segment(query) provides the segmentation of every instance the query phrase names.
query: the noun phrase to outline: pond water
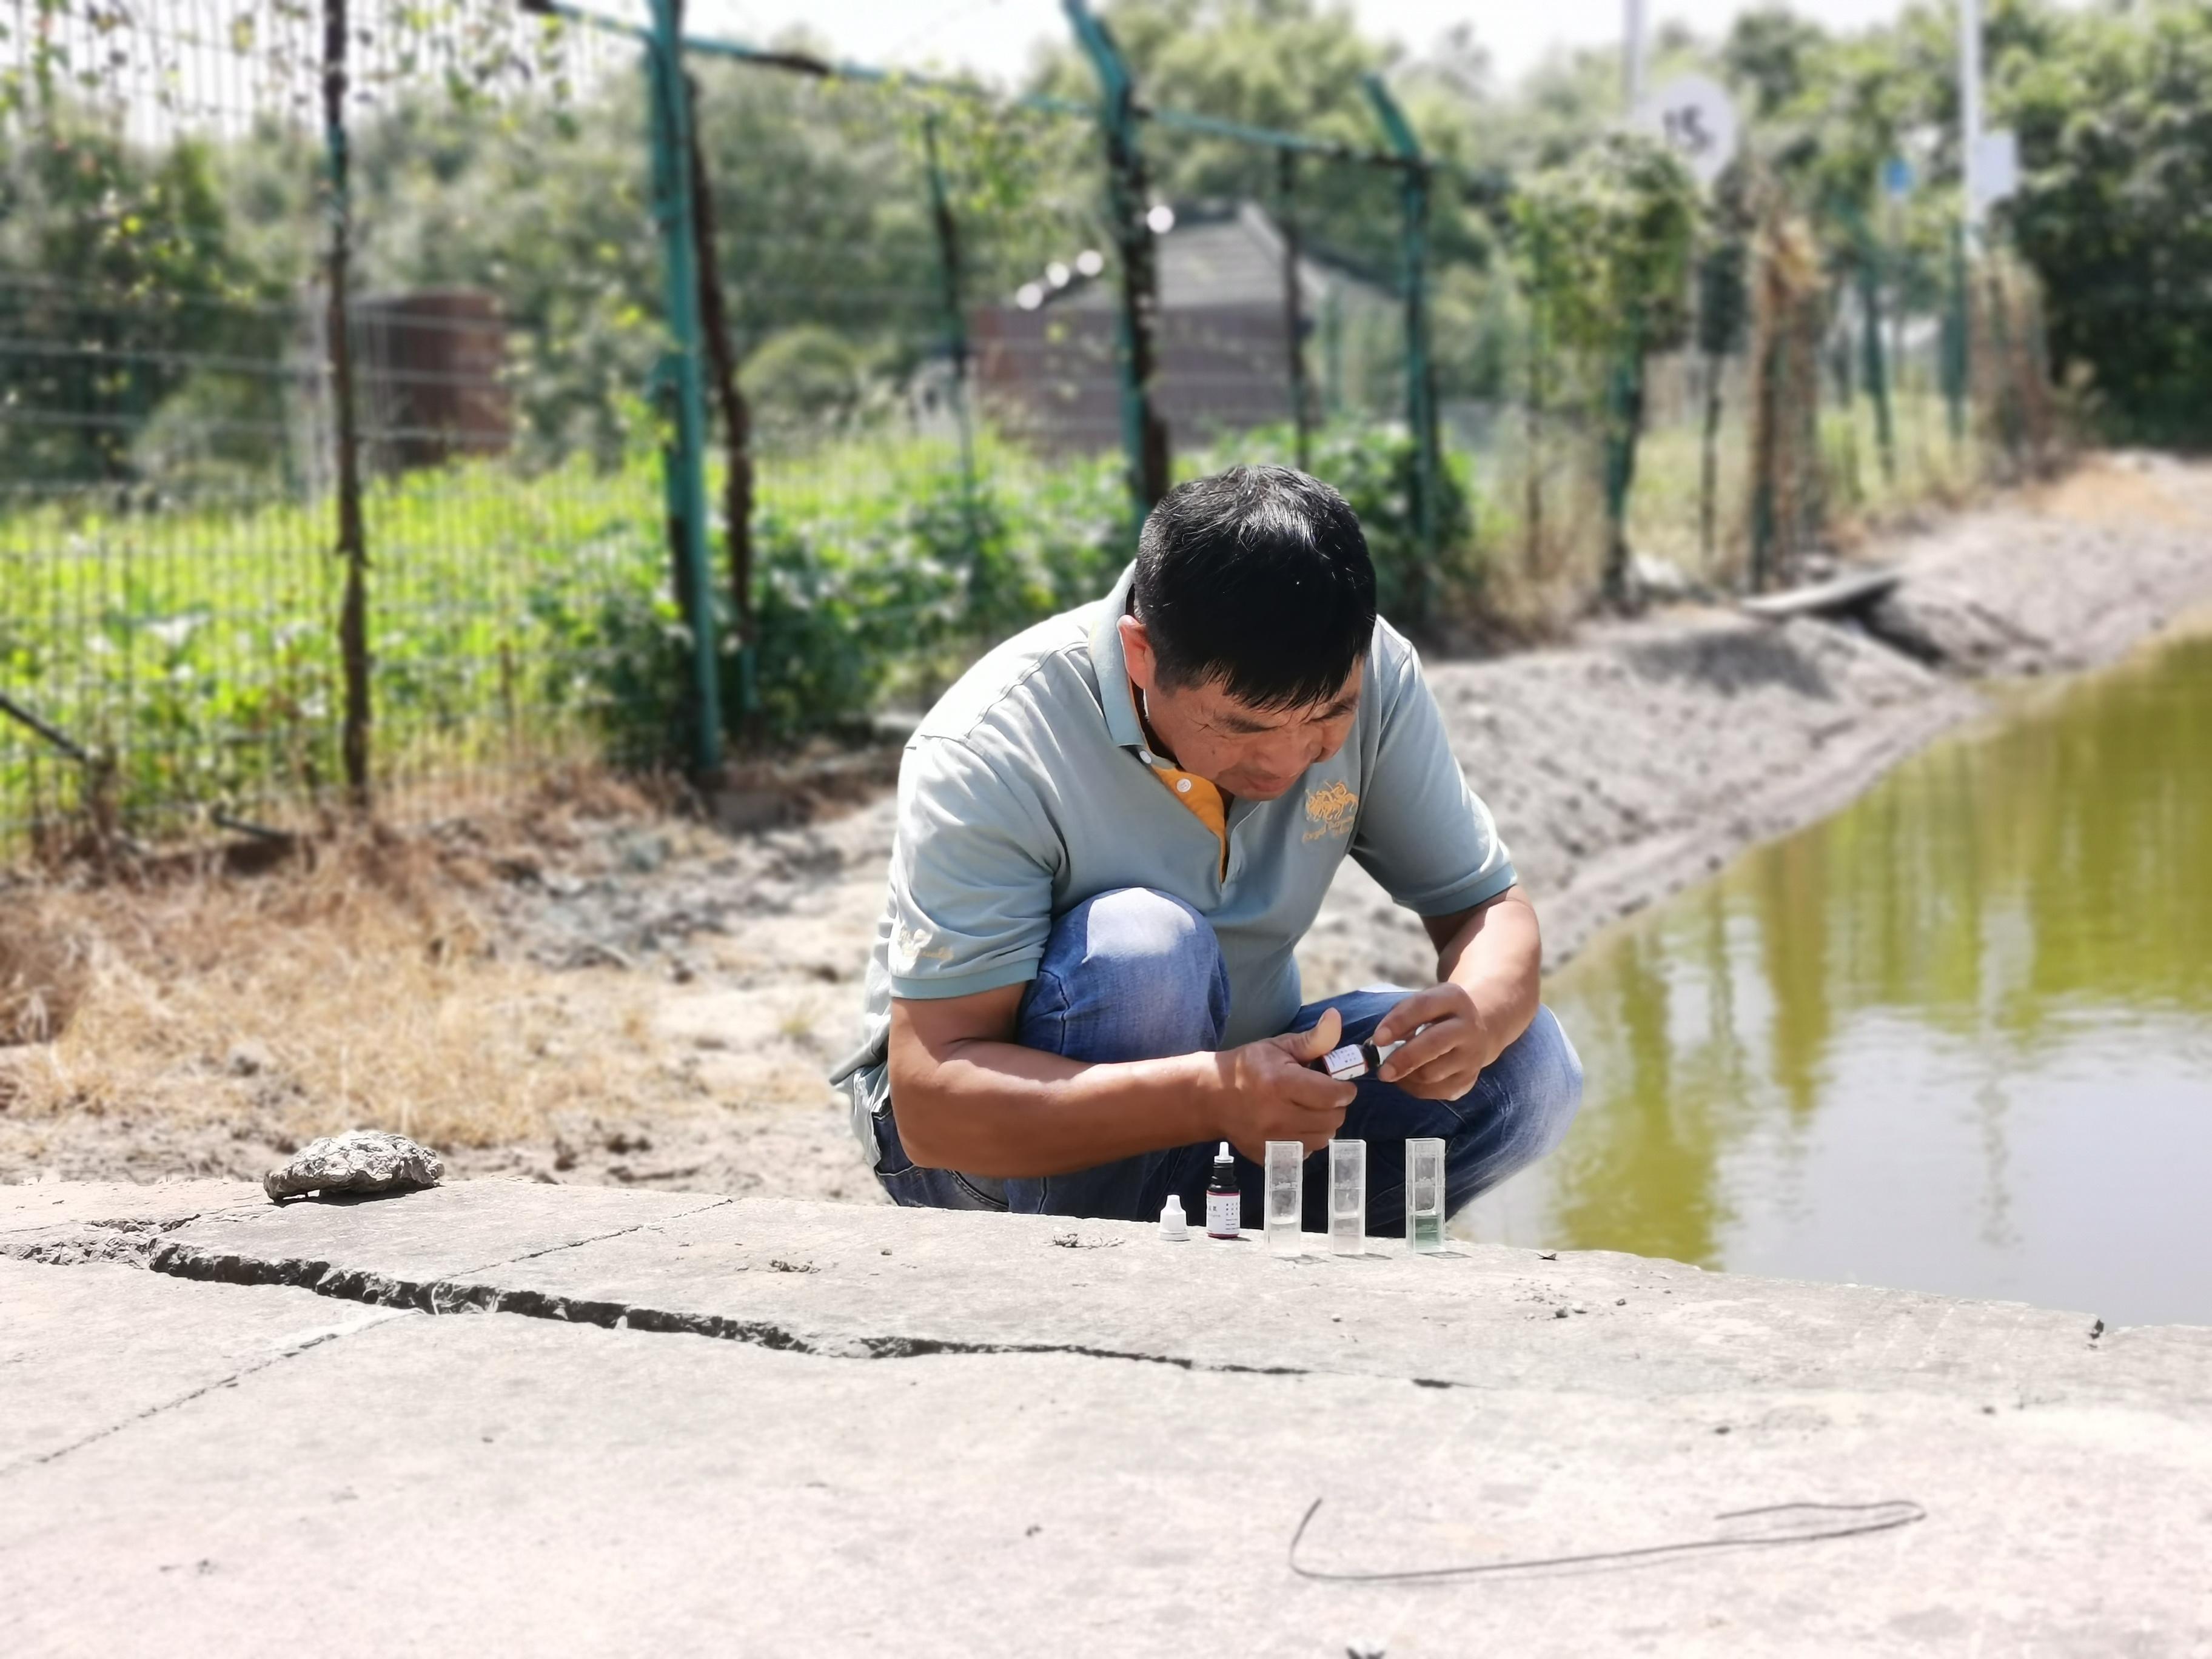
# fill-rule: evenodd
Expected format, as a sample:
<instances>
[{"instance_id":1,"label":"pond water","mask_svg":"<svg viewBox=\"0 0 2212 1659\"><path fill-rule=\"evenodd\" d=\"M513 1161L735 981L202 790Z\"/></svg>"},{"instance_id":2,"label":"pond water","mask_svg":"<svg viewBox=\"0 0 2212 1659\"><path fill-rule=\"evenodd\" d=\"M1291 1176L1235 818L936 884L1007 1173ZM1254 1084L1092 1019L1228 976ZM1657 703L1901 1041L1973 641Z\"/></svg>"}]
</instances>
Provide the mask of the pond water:
<instances>
[{"instance_id":1,"label":"pond water","mask_svg":"<svg viewBox=\"0 0 2212 1659\"><path fill-rule=\"evenodd\" d=\"M1583 1115L1555 1158L1478 1204L1461 1224L1477 1237L1530 1244L1627 1250L1754 1273L1900 1286L2087 1310L2113 1322L2212 1322L2212 636L2172 639L2113 670L2063 686L2008 692L2002 720L1920 755L1839 815L1746 855L1717 878L1620 926L1557 975L1547 992L1587 1064Z\"/></svg>"}]
</instances>

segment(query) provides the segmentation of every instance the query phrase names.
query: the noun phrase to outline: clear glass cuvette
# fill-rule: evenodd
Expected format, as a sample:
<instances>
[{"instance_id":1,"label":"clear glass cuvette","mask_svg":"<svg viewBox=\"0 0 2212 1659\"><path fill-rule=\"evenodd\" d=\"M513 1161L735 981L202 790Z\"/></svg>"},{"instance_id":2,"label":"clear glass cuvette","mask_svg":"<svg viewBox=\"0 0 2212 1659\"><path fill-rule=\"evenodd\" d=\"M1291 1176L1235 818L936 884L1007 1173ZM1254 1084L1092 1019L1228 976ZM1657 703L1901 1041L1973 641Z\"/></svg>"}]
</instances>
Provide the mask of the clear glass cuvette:
<instances>
[{"instance_id":1,"label":"clear glass cuvette","mask_svg":"<svg viewBox=\"0 0 2212 1659\"><path fill-rule=\"evenodd\" d=\"M1271 1252L1292 1255L1301 1251L1304 1148L1299 1141L1269 1140L1265 1147L1265 1234Z\"/></svg>"},{"instance_id":2,"label":"clear glass cuvette","mask_svg":"<svg viewBox=\"0 0 2212 1659\"><path fill-rule=\"evenodd\" d=\"M1340 1255L1358 1255L1366 1253L1367 1150L1364 1140L1339 1139L1329 1142L1329 1233L1332 1252Z\"/></svg>"},{"instance_id":3,"label":"clear glass cuvette","mask_svg":"<svg viewBox=\"0 0 2212 1659\"><path fill-rule=\"evenodd\" d=\"M1445 1141L1439 1138L1414 1138L1406 1141L1405 1215L1407 1247L1414 1252L1432 1252L1444 1249L1446 1218Z\"/></svg>"}]
</instances>

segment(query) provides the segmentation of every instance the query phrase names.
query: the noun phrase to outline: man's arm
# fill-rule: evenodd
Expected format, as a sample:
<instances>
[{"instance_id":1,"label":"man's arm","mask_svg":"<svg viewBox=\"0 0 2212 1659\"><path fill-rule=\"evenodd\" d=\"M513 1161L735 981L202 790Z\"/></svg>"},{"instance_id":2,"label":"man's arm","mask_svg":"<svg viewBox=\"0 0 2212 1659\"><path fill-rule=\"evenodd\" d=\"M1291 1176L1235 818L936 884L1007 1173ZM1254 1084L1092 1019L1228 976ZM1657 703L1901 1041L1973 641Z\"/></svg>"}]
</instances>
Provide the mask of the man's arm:
<instances>
[{"instance_id":1,"label":"man's arm","mask_svg":"<svg viewBox=\"0 0 2212 1659\"><path fill-rule=\"evenodd\" d=\"M1422 919L1438 951L1438 985L1402 1000L1377 1027L1373 1040L1378 1044L1403 1040L1407 1045L1387 1060L1379 1075L1425 1099L1456 1099L1474 1085L1482 1071L1527 1030L1539 1008L1541 948L1535 911L1517 883L1481 905L1452 915Z\"/></svg>"},{"instance_id":2,"label":"man's arm","mask_svg":"<svg viewBox=\"0 0 2212 1659\"><path fill-rule=\"evenodd\" d=\"M916 1164L990 1177L1036 1177L1076 1170L1153 1150L1224 1138L1257 1161L1269 1139L1300 1140L1310 1152L1327 1144L1355 1094L1353 1086L1304 1069L1304 1062L1335 1046L1340 1028L1334 1010L1311 1032L1269 1039L1228 1050L1122 1062L1086 1064L1012 1042L1024 985L955 999L893 1000L889 1042L890 1091L902 1145Z\"/></svg>"}]
</instances>

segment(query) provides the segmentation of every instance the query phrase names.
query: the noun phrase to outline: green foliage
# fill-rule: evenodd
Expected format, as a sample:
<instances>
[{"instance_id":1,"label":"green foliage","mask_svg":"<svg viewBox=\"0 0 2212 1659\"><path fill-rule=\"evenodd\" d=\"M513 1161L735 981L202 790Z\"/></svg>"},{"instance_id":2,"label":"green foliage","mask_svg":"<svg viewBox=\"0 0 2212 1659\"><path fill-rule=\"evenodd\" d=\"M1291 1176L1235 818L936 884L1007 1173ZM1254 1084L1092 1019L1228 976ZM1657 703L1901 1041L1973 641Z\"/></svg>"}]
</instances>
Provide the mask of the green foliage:
<instances>
[{"instance_id":1,"label":"green foliage","mask_svg":"<svg viewBox=\"0 0 2212 1659\"><path fill-rule=\"evenodd\" d=\"M234 459L281 430L281 384L259 364L279 353L285 325L273 283L233 248L212 149L198 138L151 150L119 137L65 103L53 109L41 133L0 135L0 337L23 343L0 353L0 405L33 416L67 411L67 419L10 419L0 427L0 477L46 482L116 480L131 477L132 428L185 384L193 356L235 366L210 371L228 382L210 393L233 422L225 448Z\"/></svg>"},{"instance_id":2,"label":"green foliage","mask_svg":"<svg viewBox=\"0 0 2212 1659\"><path fill-rule=\"evenodd\" d=\"M0 81L0 332L37 347L0 353L0 404L34 417L0 423L0 479L77 490L74 502L0 519L0 677L110 756L106 787L127 804L233 795L332 775L331 527L287 465L288 375L323 252L319 143L270 126L157 144L70 104L100 91L90 59L62 92L39 73ZM682 753L687 645L669 592L655 419L641 398L664 342L659 252L647 198L643 96L626 44L581 76L538 20L435 5L404 10L414 45L368 57L396 64L351 135L358 286L368 291L455 284L495 293L515 332L507 378L522 428L518 459L379 481L368 496L380 763L389 770L582 746L638 757ZM924 701L991 641L1107 586L1127 550L1120 457L1045 460L985 437L971 489L946 443L890 437L895 405L950 329L920 135L929 118L957 228L967 302L984 305L1079 250L1102 248L1098 133L1086 122L951 97L696 61L700 137L715 188L717 251L762 465L755 540L762 725L778 739L854 724L888 701ZM1748 216L1723 196L1699 239L1697 191L1650 142L1607 133L1619 94L1610 52L1565 53L1503 93L1465 30L1418 58L1361 34L1352 11L1325 0L1116 0L1106 9L1151 103L1375 148L1359 76L1385 70L1436 157L1432 333L1443 395L1492 398L1528 370L1569 444L1606 439L1609 481L1626 495L1642 386L1625 362L1688 343L1717 357L1741 349ZM2059 366L2089 367L2116 423L2142 436L2210 436L2212 235L2212 15L2198 0L2148 0L2127 11L1994 0L1989 19L1991 119L2021 131L2024 189L1997 222L2044 274ZM1932 309L1954 218L1956 93L1951 17L1921 3L1890 27L1840 38L1776 10L1746 15L1712 55L1680 30L1662 37L1653 72L1714 62L1746 93L1759 173L1841 255L1865 232L1880 164L1908 155L1924 185L1886 234L1898 308ZM1389 611L1462 616L1484 599L1466 457L1447 457L1441 561L1424 569L1412 512L1413 446L1399 429L1339 421L1315 436L1314 465L1361 514ZM1297 204L1310 251L1394 283L1399 207L1392 178L1352 162L1300 161ZM1157 195L1281 205L1272 151L1152 125L1144 142ZM1183 472L1291 448L1285 428L1224 437L1179 459ZM1838 497L1850 497L1863 444L1849 410L1821 426ZM1499 164L1522 170L1504 222L1511 263L1492 258L1498 195L1466 175ZM1056 52L1035 84L1083 102L1096 94L1089 67ZM1612 392L1595 423L1568 405ZM1668 461L1644 495L1691 473Z\"/></svg>"},{"instance_id":3,"label":"green foliage","mask_svg":"<svg viewBox=\"0 0 2212 1659\"><path fill-rule=\"evenodd\" d=\"M989 646L1040 619L1104 593L1129 556L1120 458L1111 453L1048 464L993 441L984 444L981 481L971 498L953 457L936 445L878 443L829 450L773 479L755 533L757 677L764 732L778 741L860 726L887 700L925 702ZM1360 518L1376 568L1382 610L1403 617L1416 591L1425 591L1431 614L1464 617L1480 599L1481 568L1473 542L1473 489L1459 458L1448 458L1439 525L1446 555L1424 574L1412 503L1413 447L1402 428L1340 423L1316 435L1313 471L1342 491ZM686 753L689 638L652 556L562 625L594 682L589 702L616 753L663 757ZM1186 458L1187 477L1289 448L1289 430L1264 428ZM723 615L726 708L736 708L738 665ZM854 490L854 477L869 477L872 489ZM535 607L544 616L559 610L550 599Z\"/></svg>"},{"instance_id":4,"label":"green foliage","mask_svg":"<svg viewBox=\"0 0 2212 1659\"><path fill-rule=\"evenodd\" d=\"M374 561L370 587L380 775L387 782L423 772L592 752L632 763L661 763L686 753L690 648L668 586L657 460L641 447L611 471L581 458L534 477L495 462L416 473L374 487L366 504ZM44 715L102 753L109 805L142 827L196 803L249 803L273 791L310 791L336 776L335 578L327 508L273 501L250 511L231 503L154 512L50 508L0 521L0 580L37 600L0 614L0 680L39 690ZM769 473L756 529L758 673L764 732L779 741L858 726L887 701L926 702L995 641L1109 588L1128 556L1120 460L1113 454L1048 463L987 441L981 483L971 499L945 445L878 441L835 447ZM1365 527L1385 612L1401 614L1419 580L1436 613L1462 614L1480 598L1470 487L1456 457L1446 465L1443 562L1422 576L1411 503L1412 445L1401 429L1340 425L1317 434L1314 468L1346 494ZM0 800L24 800L39 763L25 749L0 747ZM1288 432L1261 432L1191 460L1206 471L1289 444ZM737 661L724 618L725 699L734 707Z\"/></svg>"},{"instance_id":5,"label":"green foliage","mask_svg":"<svg viewBox=\"0 0 2212 1659\"><path fill-rule=\"evenodd\" d=\"M926 700L992 643L1034 621L1103 593L1126 560L1126 499L1117 456L1047 465L992 441L982 445L983 480L970 495L953 453L939 443L877 441L835 445L769 472L754 530L757 667L763 734L777 741L860 726L887 700ZM663 757L683 753L688 732L689 638L655 555L636 565L629 580L564 619L565 629L583 642L603 728L617 752ZM718 609L726 709L737 708L738 665L726 609Z\"/></svg>"},{"instance_id":6,"label":"green foliage","mask_svg":"<svg viewBox=\"0 0 2212 1659\"><path fill-rule=\"evenodd\" d=\"M1747 169L1739 163L1725 170L1702 213L1694 267L1694 344L1709 359L1718 359L1742 349L1750 325L1749 271L1755 216L1752 210Z\"/></svg>"},{"instance_id":7,"label":"green foliage","mask_svg":"<svg viewBox=\"0 0 2212 1659\"><path fill-rule=\"evenodd\" d=\"M2212 13L2198 0L2149 0L2129 8L2062 6L2051 0L1996 0L1984 13L1987 121L2019 134L2021 190L1992 215L1992 234L2010 239L2035 267L2048 300L2051 356L2061 378L2090 374L2112 424L2129 436L2199 443L2212 438L2212 413L2200 390L2212 370L2212 304L2206 301L2203 274L2212 268L2212 234L2202 207L2212 185ZM1923 301L1932 297L1957 224L1960 180L1955 14L1925 3L1909 8L1893 26L1837 38L1780 12L1750 12L1739 19L1721 52L1723 67L1753 104L1759 142L1831 247L1847 251L1872 217L1879 170L1893 155L1911 160L1921 178L1915 197L1888 228L1893 264Z\"/></svg>"},{"instance_id":8,"label":"green foliage","mask_svg":"<svg viewBox=\"0 0 2212 1659\"><path fill-rule=\"evenodd\" d=\"M757 414L756 426L769 430L833 431L851 423L869 400L872 383L864 350L848 337L818 324L801 324L772 333L745 361L738 372L741 388Z\"/></svg>"},{"instance_id":9,"label":"green foliage","mask_svg":"<svg viewBox=\"0 0 2212 1659\"><path fill-rule=\"evenodd\" d=\"M1341 493L1358 517L1376 573L1378 610L1400 621L1469 621L1480 605L1484 571L1475 539L1476 491L1464 456L1448 452L1438 473L1437 557L1431 562L1423 553L1414 501L1418 452L1404 425L1346 419L1327 423L1311 439L1311 473ZM1178 479L1204 476L1241 462L1289 456L1294 434L1285 426L1256 428L1188 456L1177 464ZM1415 617L1416 605L1425 608L1425 617Z\"/></svg>"},{"instance_id":10,"label":"green foliage","mask_svg":"<svg viewBox=\"0 0 2212 1659\"><path fill-rule=\"evenodd\" d=\"M1318 0L1115 0L1100 8L1150 104L1313 136L1358 151L1378 151L1383 143L1359 83L1368 72L1389 71L1425 150L1439 159L1462 163L1476 160L1464 84L1476 71L1451 56L1408 64L1395 47L1362 33L1350 8ZM1385 280L1392 277L1398 222L1395 180L1371 167L1306 158L1297 167L1297 210L1312 246ZM1146 155L1155 193L1174 202L1251 200L1273 208L1280 194L1274 153L1243 142L1154 127L1146 132ZM1431 235L1440 258L1480 263L1487 259L1492 238L1479 203L1450 188L1434 192ZM1096 100L1096 76L1072 46L1049 53L1032 85L1075 100Z\"/></svg>"},{"instance_id":11,"label":"green foliage","mask_svg":"<svg viewBox=\"0 0 2212 1659\"><path fill-rule=\"evenodd\" d=\"M272 792L308 793L337 776L336 568L329 505L228 495L149 511L123 493L15 514L0 521L0 681L31 697L46 719L102 755L100 788L127 823L162 829L199 804L252 802ZM372 489L364 503L375 560L370 589L380 777L579 752L589 746L592 640L577 636L571 619L591 615L598 595L660 569L658 476L643 467L602 476L581 463L534 480L493 465L417 473ZM0 743L0 800L15 806L31 796L40 758L11 741Z\"/></svg>"},{"instance_id":12,"label":"green foliage","mask_svg":"<svg viewBox=\"0 0 2212 1659\"><path fill-rule=\"evenodd\" d=\"M1626 353L1670 349L1684 336L1689 258L1699 216L1695 183L1673 154L1649 138L1616 132L1586 148L1574 161L1527 179L1514 200L1515 252L1524 282L1562 346L1607 362Z\"/></svg>"},{"instance_id":13,"label":"green foliage","mask_svg":"<svg viewBox=\"0 0 2212 1659\"><path fill-rule=\"evenodd\" d=\"M1832 42L1820 26L1778 4L1743 12L1737 17L1720 50L1721 67L1733 82L1750 94L1749 114L1757 120L1775 117L1798 101L1811 84Z\"/></svg>"},{"instance_id":14,"label":"green foliage","mask_svg":"<svg viewBox=\"0 0 2212 1659\"><path fill-rule=\"evenodd\" d=\"M2018 247L2039 270L2050 301L2050 344L2057 371L2087 368L2112 424L2131 439L2206 444L2212 436L2212 9L2190 0L2139 7L2128 13L2086 10L2059 21L2062 50L2008 56L1991 102L2021 134L2023 185L2008 216Z\"/></svg>"}]
</instances>

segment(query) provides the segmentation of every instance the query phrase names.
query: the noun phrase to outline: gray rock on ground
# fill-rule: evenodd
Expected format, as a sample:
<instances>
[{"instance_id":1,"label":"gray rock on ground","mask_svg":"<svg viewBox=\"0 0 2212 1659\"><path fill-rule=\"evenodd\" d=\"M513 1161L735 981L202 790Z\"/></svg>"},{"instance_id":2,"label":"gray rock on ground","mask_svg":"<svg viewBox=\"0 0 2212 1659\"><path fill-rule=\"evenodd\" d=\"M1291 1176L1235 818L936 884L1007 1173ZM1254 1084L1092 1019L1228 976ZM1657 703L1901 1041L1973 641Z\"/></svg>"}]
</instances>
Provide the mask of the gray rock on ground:
<instances>
[{"instance_id":1,"label":"gray rock on ground","mask_svg":"<svg viewBox=\"0 0 2212 1659\"><path fill-rule=\"evenodd\" d=\"M410 1139L390 1132L358 1129L339 1135L318 1139L264 1177L263 1186L270 1200L279 1201L319 1191L368 1193L437 1185L444 1175L444 1164L434 1153Z\"/></svg>"}]
</instances>

